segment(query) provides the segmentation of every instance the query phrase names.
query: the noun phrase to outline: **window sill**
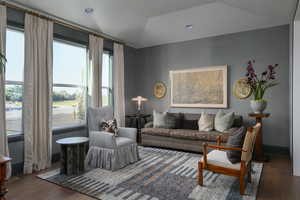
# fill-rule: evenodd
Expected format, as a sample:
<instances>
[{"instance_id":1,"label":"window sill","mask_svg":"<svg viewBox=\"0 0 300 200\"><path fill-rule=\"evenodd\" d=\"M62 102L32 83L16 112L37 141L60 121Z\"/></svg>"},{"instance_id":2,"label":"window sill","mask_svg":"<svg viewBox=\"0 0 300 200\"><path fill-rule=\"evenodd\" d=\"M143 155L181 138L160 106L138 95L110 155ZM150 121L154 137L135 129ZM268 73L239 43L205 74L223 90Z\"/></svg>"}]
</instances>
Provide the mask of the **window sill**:
<instances>
[{"instance_id":1,"label":"window sill","mask_svg":"<svg viewBox=\"0 0 300 200\"><path fill-rule=\"evenodd\" d=\"M16 133L9 134L7 137L8 137L8 143L18 142L20 141L24 141L24 134L20 132Z\"/></svg>"},{"instance_id":2,"label":"window sill","mask_svg":"<svg viewBox=\"0 0 300 200\"><path fill-rule=\"evenodd\" d=\"M74 125L59 127L54 127L52 131L53 135L58 135L63 134L69 132L81 130L86 129L86 124L77 124L79 125Z\"/></svg>"},{"instance_id":3,"label":"window sill","mask_svg":"<svg viewBox=\"0 0 300 200\"><path fill-rule=\"evenodd\" d=\"M67 126L61 127L57 127L53 128L52 133L54 135L58 135L74 131L77 131L86 129L86 124L83 124L79 125ZM20 141L24 141L24 134L20 132L19 133L15 133L11 134L8 135L8 143L18 142Z\"/></svg>"}]
</instances>

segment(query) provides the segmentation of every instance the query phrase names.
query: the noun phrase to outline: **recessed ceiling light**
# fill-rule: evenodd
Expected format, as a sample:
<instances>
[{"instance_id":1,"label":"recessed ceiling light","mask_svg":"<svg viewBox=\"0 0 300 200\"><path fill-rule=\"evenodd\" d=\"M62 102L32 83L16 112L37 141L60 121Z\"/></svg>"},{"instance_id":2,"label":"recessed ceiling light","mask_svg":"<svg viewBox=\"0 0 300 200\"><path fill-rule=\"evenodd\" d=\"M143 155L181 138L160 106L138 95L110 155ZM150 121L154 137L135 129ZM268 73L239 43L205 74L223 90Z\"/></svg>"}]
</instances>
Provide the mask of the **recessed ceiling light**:
<instances>
[{"instance_id":1,"label":"recessed ceiling light","mask_svg":"<svg viewBox=\"0 0 300 200\"><path fill-rule=\"evenodd\" d=\"M188 29L192 29L193 27L193 25L192 24L189 24L185 25L185 28Z\"/></svg>"},{"instance_id":2,"label":"recessed ceiling light","mask_svg":"<svg viewBox=\"0 0 300 200\"><path fill-rule=\"evenodd\" d=\"M92 14L94 10L93 8L85 8L84 11L86 14Z\"/></svg>"}]
</instances>

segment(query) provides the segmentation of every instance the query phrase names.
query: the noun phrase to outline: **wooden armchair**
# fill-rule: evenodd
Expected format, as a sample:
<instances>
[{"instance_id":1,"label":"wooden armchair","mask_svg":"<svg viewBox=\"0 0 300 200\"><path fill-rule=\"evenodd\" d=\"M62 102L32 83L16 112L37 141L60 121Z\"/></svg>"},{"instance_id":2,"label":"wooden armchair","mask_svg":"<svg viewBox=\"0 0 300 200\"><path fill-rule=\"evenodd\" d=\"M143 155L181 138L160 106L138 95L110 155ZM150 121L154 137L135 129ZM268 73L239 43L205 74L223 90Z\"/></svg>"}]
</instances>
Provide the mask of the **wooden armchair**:
<instances>
[{"instance_id":1,"label":"wooden armchair","mask_svg":"<svg viewBox=\"0 0 300 200\"><path fill-rule=\"evenodd\" d=\"M237 148L233 147L221 146L221 139L220 135L217 139L217 145L214 145L205 143L204 146L203 157L201 161L199 161L198 166L199 173L198 178L198 184L203 186L203 170L208 170L213 172L236 177L240 179L240 194L244 196L245 184L245 177L248 173L248 181L251 182L251 165L252 155L255 143L256 136L261 128L261 124L259 123L252 127L248 127L243 146L243 148ZM238 151L242 151L241 159L241 163L232 164L228 159L226 154L226 150ZM207 150L209 148L216 149L208 153Z\"/></svg>"}]
</instances>

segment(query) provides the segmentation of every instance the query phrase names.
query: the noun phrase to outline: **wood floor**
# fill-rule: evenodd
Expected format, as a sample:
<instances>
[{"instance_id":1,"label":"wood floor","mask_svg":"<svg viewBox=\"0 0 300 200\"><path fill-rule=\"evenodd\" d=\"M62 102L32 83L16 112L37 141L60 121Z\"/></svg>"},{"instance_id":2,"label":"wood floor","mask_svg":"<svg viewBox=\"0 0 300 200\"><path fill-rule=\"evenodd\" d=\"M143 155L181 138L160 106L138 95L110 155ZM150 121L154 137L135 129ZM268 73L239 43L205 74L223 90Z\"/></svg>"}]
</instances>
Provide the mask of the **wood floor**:
<instances>
[{"instance_id":1,"label":"wood floor","mask_svg":"<svg viewBox=\"0 0 300 200\"><path fill-rule=\"evenodd\" d=\"M300 185L300 177L295 177L291 176L291 163L289 157L286 155L270 155L270 162L265 163L261 179L257 200L293 200L300 199L299 195ZM36 178L35 175L26 175L28 176L16 177L9 181L8 186L9 192L7 196L7 200L62 200L60 199L69 200L92 200L92 198L47 182L43 180Z\"/></svg>"}]
</instances>

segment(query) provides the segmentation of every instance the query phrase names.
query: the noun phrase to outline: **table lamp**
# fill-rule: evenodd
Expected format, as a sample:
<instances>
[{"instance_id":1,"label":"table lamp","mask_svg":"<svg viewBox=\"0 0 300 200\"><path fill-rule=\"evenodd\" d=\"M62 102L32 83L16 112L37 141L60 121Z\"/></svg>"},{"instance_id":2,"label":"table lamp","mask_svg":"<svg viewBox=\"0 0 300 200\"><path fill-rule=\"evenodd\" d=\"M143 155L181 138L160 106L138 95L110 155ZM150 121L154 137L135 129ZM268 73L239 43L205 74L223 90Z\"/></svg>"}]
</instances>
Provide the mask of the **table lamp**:
<instances>
[{"instance_id":1,"label":"table lamp","mask_svg":"<svg viewBox=\"0 0 300 200\"><path fill-rule=\"evenodd\" d=\"M142 110L141 109L141 105L143 101L144 102L148 100L148 99L141 96L137 96L137 97L132 98L132 101L137 102L138 107L138 111Z\"/></svg>"}]
</instances>

